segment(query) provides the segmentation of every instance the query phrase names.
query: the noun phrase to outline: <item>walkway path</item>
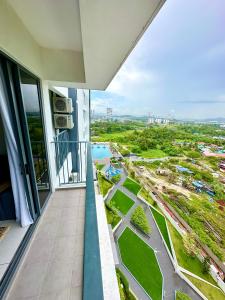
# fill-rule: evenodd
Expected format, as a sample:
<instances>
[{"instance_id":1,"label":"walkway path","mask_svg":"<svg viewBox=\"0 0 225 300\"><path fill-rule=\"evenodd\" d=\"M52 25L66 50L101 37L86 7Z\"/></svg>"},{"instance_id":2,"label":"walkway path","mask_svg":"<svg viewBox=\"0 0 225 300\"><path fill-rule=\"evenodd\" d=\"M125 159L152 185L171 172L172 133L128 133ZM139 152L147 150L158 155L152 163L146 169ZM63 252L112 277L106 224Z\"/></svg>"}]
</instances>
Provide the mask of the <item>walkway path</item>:
<instances>
[{"instance_id":1,"label":"walkway path","mask_svg":"<svg viewBox=\"0 0 225 300\"><path fill-rule=\"evenodd\" d=\"M118 254L119 254L119 251L117 243L119 237L122 233L125 228L128 227L132 228L141 239L142 239L150 246L154 249L159 262L160 266L164 279L164 300L174 300L174 296L175 290L179 289L186 293L190 295L193 300L200 300L201 298L187 283L176 274L172 263L163 242L160 234L157 228L151 213L147 205L142 202L132 193L122 186L126 178L126 175L123 175L121 181L116 185L109 195L106 201L110 200L118 188L120 190L132 199L135 203L132 207L128 212L126 216L120 214L123 219L123 221L114 234L114 238L116 242ZM149 238L143 235L133 227L130 223L130 218L135 208L140 205L145 209L148 221L152 229L151 237ZM124 274L127 278L130 284L131 289L137 296L139 300L150 300L149 296L145 293L144 289L141 287L130 273L124 266L120 260L119 267Z\"/></svg>"}]
</instances>

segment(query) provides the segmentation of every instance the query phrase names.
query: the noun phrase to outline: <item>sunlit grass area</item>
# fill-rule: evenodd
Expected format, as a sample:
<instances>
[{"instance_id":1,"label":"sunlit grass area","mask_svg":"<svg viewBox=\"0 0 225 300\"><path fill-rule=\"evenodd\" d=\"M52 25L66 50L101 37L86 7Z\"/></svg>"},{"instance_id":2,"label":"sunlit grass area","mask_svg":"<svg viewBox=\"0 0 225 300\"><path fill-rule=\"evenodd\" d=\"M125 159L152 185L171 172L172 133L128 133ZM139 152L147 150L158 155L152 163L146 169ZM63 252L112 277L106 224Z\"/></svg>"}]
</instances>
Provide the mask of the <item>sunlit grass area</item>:
<instances>
[{"instance_id":1,"label":"sunlit grass area","mask_svg":"<svg viewBox=\"0 0 225 300\"><path fill-rule=\"evenodd\" d=\"M123 215L127 215L126 214L129 210L134 204L134 201L127 196L122 192L119 190L118 189L112 198L110 202L110 205L114 207L120 211Z\"/></svg>"},{"instance_id":2,"label":"sunlit grass area","mask_svg":"<svg viewBox=\"0 0 225 300\"><path fill-rule=\"evenodd\" d=\"M118 241L120 250L121 257L124 264L152 299L153 300L162 300L162 289L163 281L161 272L154 252L152 248L151 248L130 229L127 227L124 231L120 237Z\"/></svg>"},{"instance_id":3,"label":"sunlit grass area","mask_svg":"<svg viewBox=\"0 0 225 300\"><path fill-rule=\"evenodd\" d=\"M141 188L141 187L138 183L133 180L129 178L127 178L123 184L124 187L134 194L137 195Z\"/></svg>"},{"instance_id":4,"label":"sunlit grass area","mask_svg":"<svg viewBox=\"0 0 225 300\"><path fill-rule=\"evenodd\" d=\"M155 209L151 207L151 210L155 220L163 237L168 248L171 254L172 255L173 255L172 252L169 236L167 228L166 223L165 217Z\"/></svg>"}]
</instances>

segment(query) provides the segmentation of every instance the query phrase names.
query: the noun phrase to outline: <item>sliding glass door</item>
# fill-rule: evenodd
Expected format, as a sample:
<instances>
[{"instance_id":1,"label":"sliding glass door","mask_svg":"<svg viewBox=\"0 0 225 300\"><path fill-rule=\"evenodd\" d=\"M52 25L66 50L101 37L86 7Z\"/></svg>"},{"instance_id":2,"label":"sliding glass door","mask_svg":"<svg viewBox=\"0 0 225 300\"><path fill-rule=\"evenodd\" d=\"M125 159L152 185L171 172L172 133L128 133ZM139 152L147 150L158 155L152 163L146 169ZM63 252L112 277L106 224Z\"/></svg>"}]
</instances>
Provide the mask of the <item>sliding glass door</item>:
<instances>
[{"instance_id":1,"label":"sliding glass door","mask_svg":"<svg viewBox=\"0 0 225 300\"><path fill-rule=\"evenodd\" d=\"M26 120L28 131L30 145L36 182L39 199L40 208L41 206L42 208L50 193L49 172L47 158L47 154L44 133L44 129L41 108L40 96L39 87L39 83L37 79L33 77L28 73L23 70L19 69L19 76L21 92L23 108L24 110L24 116Z\"/></svg>"}]
</instances>

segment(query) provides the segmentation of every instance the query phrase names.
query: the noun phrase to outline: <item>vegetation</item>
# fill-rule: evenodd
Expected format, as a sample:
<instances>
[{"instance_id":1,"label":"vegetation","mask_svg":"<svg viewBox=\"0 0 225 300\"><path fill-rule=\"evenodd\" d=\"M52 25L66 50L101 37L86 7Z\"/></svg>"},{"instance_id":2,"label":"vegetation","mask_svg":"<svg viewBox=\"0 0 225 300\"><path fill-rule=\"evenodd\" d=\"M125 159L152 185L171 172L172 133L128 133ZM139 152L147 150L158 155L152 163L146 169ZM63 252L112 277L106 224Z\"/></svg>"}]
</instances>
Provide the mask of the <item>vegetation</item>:
<instances>
[{"instance_id":1,"label":"vegetation","mask_svg":"<svg viewBox=\"0 0 225 300\"><path fill-rule=\"evenodd\" d=\"M210 203L206 197L202 196L201 197L193 196L188 199L183 195L180 194L175 191L167 191L163 196L164 200L168 202L177 212L192 228L197 236L202 243L208 246L222 262L225 257L225 230L223 225L224 219L224 212L219 210L214 203Z\"/></svg>"},{"instance_id":2,"label":"vegetation","mask_svg":"<svg viewBox=\"0 0 225 300\"><path fill-rule=\"evenodd\" d=\"M104 196L106 195L109 190L113 185L113 183L106 178L99 172L98 175L98 180L100 191L100 193Z\"/></svg>"},{"instance_id":3,"label":"vegetation","mask_svg":"<svg viewBox=\"0 0 225 300\"><path fill-rule=\"evenodd\" d=\"M210 258L209 257L205 257L203 263L203 273L204 273L208 274L210 270Z\"/></svg>"},{"instance_id":4,"label":"vegetation","mask_svg":"<svg viewBox=\"0 0 225 300\"><path fill-rule=\"evenodd\" d=\"M118 189L112 198L110 202L110 205L114 207L120 211L123 215L126 215L130 208L134 205L134 201L127 196L122 192L119 190Z\"/></svg>"},{"instance_id":5,"label":"vegetation","mask_svg":"<svg viewBox=\"0 0 225 300\"><path fill-rule=\"evenodd\" d=\"M106 164L102 164L96 163L96 169L100 171L102 170L105 165Z\"/></svg>"},{"instance_id":6,"label":"vegetation","mask_svg":"<svg viewBox=\"0 0 225 300\"><path fill-rule=\"evenodd\" d=\"M143 122L133 121L120 122L116 121L106 121L104 122L100 121L102 122L98 122L92 123L91 132L93 137L94 136L102 136L106 134L121 133L134 130L142 129L146 126L145 125Z\"/></svg>"},{"instance_id":7,"label":"vegetation","mask_svg":"<svg viewBox=\"0 0 225 300\"><path fill-rule=\"evenodd\" d=\"M192 233L187 233L183 238L183 244L186 251L188 255L194 257L199 254L199 249L197 245L196 238L196 236Z\"/></svg>"},{"instance_id":8,"label":"vegetation","mask_svg":"<svg viewBox=\"0 0 225 300\"><path fill-rule=\"evenodd\" d=\"M189 275L185 274L186 277L202 292L208 299L209 300L225 300L225 295L219 288L215 287Z\"/></svg>"},{"instance_id":9,"label":"vegetation","mask_svg":"<svg viewBox=\"0 0 225 300\"><path fill-rule=\"evenodd\" d=\"M121 175L119 174L116 175L111 178L111 181L115 184L119 182L121 178Z\"/></svg>"},{"instance_id":10,"label":"vegetation","mask_svg":"<svg viewBox=\"0 0 225 300\"><path fill-rule=\"evenodd\" d=\"M163 151L159 149L148 149L150 150L143 151L137 154L140 156L146 158L162 158L167 156L167 154Z\"/></svg>"},{"instance_id":11,"label":"vegetation","mask_svg":"<svg viewBox=\"0 0 225 300\"><path fill-rule=\"evenodd\" d=\"M168 231L167 229L165 217L155 209L151 207L151 210L155 220L163 237L166 244L171 254L172 255L173 255L170 242Z\"/></svg>"},{"instance_id":12,"label":"vegetation","mask_svg":"<svg viewBox=\"0 0 225 300\"><path fill-rule=\"evenodd\" d=\"M106 215L107 219L107 223L110 224L111 224L112 228L113 228L118 224L121 219L116 210L108 204L106 202L105 207Z\"/></svg>"},{"instance_id":13,"label":"vegetation","mask_svg":"<svg viewBox=\"0 0 225 300\"><path fill-rule=\"evenodd\" d=\"M118 268L116 268L117 279L118 281L119 288L121 300L136 300L136 297L130 292L129 283L127 279L120 269Z\"/></svg>"},{"instance_id":14,"label":"vegetation","mask_svg":"<svg viewBox=\"0 0 225 300\"><path fill-rule=\"evenodd\" d=\"M208 246L212 251L221 261L225 261L225 233L224 222L225 210L222 211L216 200L225 200L225 188L224 186L225 176L219 172L219 165L222 159L217 157L205 157L201 151L201 147L205 145L211 147L212 151L225 150L225 131L219 125L209 124L170 124L165 126L157 125L152 125L148 127L142 122L105 122L110 124L104 124L104 122L94 123L93 126L97 139L116 142L120 150L127 153L132 152L140 156L149 157L159 157L166 156L170 158L162 161L158 160L153 162L140 161L132 163L136 166L143 166L151 172L156 179L164 180L166 184L162 190L156 183L153 183L158 189L163 199L172 206L183 220L187 222L197 236L200 242ZM194 180L200 181L216 194L209 196L205 191L197 190L193 185ZM178 171L176 167L177 165L187 168L193 173ZM138 181L134 173L128 167L129 176L135 180ZM157 173L157 169L162 169L166 171L167 175L162 176ZM172 189L167 186L171 184L180 185L179 190ZM151 201L145 192L145 199ZM181 186L183 192L179 191ZM214 137L219 135L219 139ZM103 132L107 132L106 136Z\"/></svg>"},{"instance_id":15,"label":"vegetation","mask_svg":"<svg viewBox=\"0 0 225 300\"><path fill-rule=\"evenodd\" d=\"M134 211L131 217L131 222L136 226L142 231L147 234L149 234L151 230L144 210L142 206L138 206Z\"/></svg>"},{"instance_id":16,"label":"vegetation","mask_svg":"<svg viewBox=\"0 0 225 300\"><path fill-rule=\"evenodd\" d=\"M162 300L162 289L163 281L161 272L154 252L150 247L135 234L132 230L127 227L119 238L118 242L120 250L121 257L124 264L152 299L153 300ZM126 250L129 249L129 251Z\"/></svg>"},{"instance_id":17,"label":"vegetation","mask_svg":"<svg viewBox=\"0 0 225 300\"><path fill-rule=\"evenodd\" d=\"M215 284L215 282L211 276L210 275L210 274L204 272L203 264L200 261L196 256L194 257L190 256L186 251L183 245L183 241L182 237L176 229L169 223L168 224L168 225L173 245L176 255L177 260L179 265L189 271L209 282L213 284Z\"/></svg>"},{"instance_id":18,"label":"vegetation","mask_svg":"<svg viewBox=\"0 0 225 300\"><path fill-rule=\"evenodd\" d=\"M141 186L136 182L129 178L127 178L123 184L124 187L134 194L137 195L141 188Z\"/></svg>"},{"instance_id":19,"label":"vegetation","mask_svg":"<svg viewBox=\"0 0 225 300\"><path fill-rule=\"evenodd\" d=\"M140 196L144 198L146 201L152 205L154 204L154 201L147 190L146 189L142 187L141 191L140 192Z\"/></svg>"},{"instance_id":20,"label":"vegetation","mask_svg":"<svg viewBox=\"0 0 225 300\"><path fill-rule=\"evenodd\" d=\"M191 300L193 299L186 294L180 291L176 291L176 299L174 300Z\"/></svg>"}]
</instances>

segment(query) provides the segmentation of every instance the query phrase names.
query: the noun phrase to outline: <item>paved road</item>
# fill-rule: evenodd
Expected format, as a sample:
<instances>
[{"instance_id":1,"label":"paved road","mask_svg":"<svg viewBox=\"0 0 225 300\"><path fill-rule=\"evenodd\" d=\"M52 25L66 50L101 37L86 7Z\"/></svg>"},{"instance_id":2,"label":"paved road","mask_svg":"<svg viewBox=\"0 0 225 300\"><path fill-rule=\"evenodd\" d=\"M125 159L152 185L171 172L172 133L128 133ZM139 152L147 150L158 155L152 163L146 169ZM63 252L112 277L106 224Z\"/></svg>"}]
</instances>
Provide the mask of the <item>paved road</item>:
<instances>
[{"instance_id":1,"label":"paved road","mask_svg":"<svg viewBox=\"0 0 225 300\"><path fill-rule=\"evenodd\" d=\"M157 228L153 218L151 212L146 205L142 202L133 194L126 189L122 185L126 178L125 174L120 182L116 185L109 195L107 201L109 201L116 191L118 189L123 192L132 199L135 203L129 211L126 216L120 215L124 218L121 224L114 234L114 240L115 238L118 254L120 253L118 248L117 241L124 229L128 226L134 230L140 238L141 238L154 249L159 262L160 267L164 278L164 300L174 300L174 292L178 289L190 295L193 300L198 300L202 299L184 280L180 278L178 274L175 271L172 263L163 242L160 234ZM140 205L145 209L148 220L150 225L152 229L151 237L149 238L143 235L133 227L130 223L130 217L135 208ZM150 299L141 286L137 282L130 273L124 266L120 260L119 267L128 279L130 286L133 291L137 296L139 300L148 300Z\"/></svg>"}]
</instances>

